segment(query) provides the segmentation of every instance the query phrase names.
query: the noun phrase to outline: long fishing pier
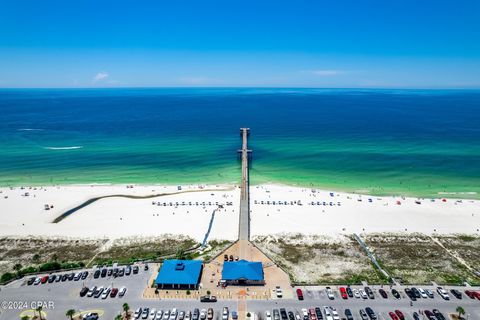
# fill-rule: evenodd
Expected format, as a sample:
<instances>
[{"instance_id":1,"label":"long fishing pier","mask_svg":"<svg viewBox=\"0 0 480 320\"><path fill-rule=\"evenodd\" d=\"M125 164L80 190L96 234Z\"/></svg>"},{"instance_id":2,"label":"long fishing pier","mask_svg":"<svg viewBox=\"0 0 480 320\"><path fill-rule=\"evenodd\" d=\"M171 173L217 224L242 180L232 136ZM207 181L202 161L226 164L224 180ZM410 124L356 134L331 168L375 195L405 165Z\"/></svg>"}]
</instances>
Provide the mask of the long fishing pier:
<instances>
[{"instance_id":1,"label":"long fishing pier","mask_svg":"<svg viewBox=\"0 0 480 320\"><path fill-rule=\"evenodd\" d=\"M244 240L248 241L250 236L250 232L249 197L249 156L252 151L248 149L248 144L249 128L241 128L240 130L242 138L242 149L237 151L241 153L242 167L242 172L241 191L240 202L239 225L239 241Z\"/></svg>"}]
</instances>

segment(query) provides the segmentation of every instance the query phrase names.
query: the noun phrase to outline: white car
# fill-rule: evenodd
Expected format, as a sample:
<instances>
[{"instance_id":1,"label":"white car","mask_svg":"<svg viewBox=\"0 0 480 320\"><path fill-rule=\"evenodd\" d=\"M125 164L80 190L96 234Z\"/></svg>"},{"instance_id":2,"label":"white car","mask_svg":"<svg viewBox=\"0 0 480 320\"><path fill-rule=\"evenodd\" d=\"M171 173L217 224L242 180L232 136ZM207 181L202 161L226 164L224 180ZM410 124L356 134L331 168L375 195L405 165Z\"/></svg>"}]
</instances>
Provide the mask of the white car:
<instances>
[{"instance_id":1,"label":"white car","mask_svg":"<svg viewBox=\"0 0 480 320\"><path fill-rule=\"evenodd\" d=\"M424 289L422 288L417 288L417 289L419 292L422 298L427 298L427 295Z\"/></svg>"},{"instance_id":2,"label":"white car","mask_svg":"<svg viewBox=\"0 0 480 320\"><path fill-rule=\"evenodd\" d=\"M229 316L229 311L228 307L224 307L223 309L222 316L222 320L228 320Z\"/></svg>"},{"instance_id":3,"label":"white car","mask_svg":"<svg viewBox=\"0 0 480 320\"><path fill-rule=\"evenodd\" d=\"M354 289L353 291L355 298L360 298L360 294L358 289Z\"/></svg>"},{"instance_id":4,"label":"white car","mask_svg":"<svg viewBox=\"0 0 480 320\"><path fill-rule=\"evenodd\" d=\"M265 320L272 320L271 312L269 311L265 311Z\"/></svg>"},{"instance_id":5,"label":"white car","mask_svg":"<svg viewBox=\"0 0 480 320\"><path fill-rule=\"evenodd\" d=\"M185 314L185 320L191 320L191 311L187 311Z\"/></svg>"},{"instance_id":6,"label":"white car","mask_svg":"<svg viewBox=\"0 0 480 320\"><path fill-rule=\"evenodd\" d=\"M295 319L297 320L301 320L301 317L299 313L297 312L295 315Z\"/></svg>"},{"instance_id":7,"label":"white car","mask_svg":"<svg viewBox=\"0 0 480 320\"><path fill-rule=\"evenodd\" d=\"M163 314L163 320L168 320L170 315L170 311L168 310L166 310Z\"/></svg>"},{"instance_id":8,"label":"white car","mask_svg":"<svg viewBox=\"0 0 480 320\"><path fill-rule=\"evenodd\" d=\"M332 300L334 299L334 295L330 287L326 287L326 292L328 299Z\"/></svg>"},{"instance_id":9,"label":"white car","mask_svg":"<svg viewBox=\"0 0 480 320\"><path fill-rule=\"evenodd\" d=\"M441 287L437 287L437 291L441 297L445 300L450 300L449 296L446 290L445 290Z\"/></svg>"},{"instance_id":10,"label":"white car","mask_svg":"<svg viewBox=\"0 0 480 320\"><path fill-rule=\"evenodd\" d=\"M150 320L154 320L156 316L156 310L157 309L153 308L150 310L150 314L149 318Z\"/></svg>"},{"instance_id":11,"label":"white car","mask_svg":"<svg viewBox=\"0 0 480 320\"><path fill-rule=\"evenodd\" d=\"M368 299L368 295L366 293L363 289L360 289L359 291L362 298L364 299Z\"/></svg>"},{"instance_id":12,"label":"white car","mask_svg":"<svg viewBox=\"0 0 480 320\"><path fill-rule=\"evenodd\" d=\"M139 319L142 312L142 309L141 308L137 308L134 313L134 317L135 319Z\"/></svg>"},{"instance_id":13,"label":"white car","mask_svg":"<svg viewBox=\"0 0 480 320\"><path fill-rule=\"evenodd\" d=\"M332 313L333 319L334 320L340 320L339 314L338 313L335 308L331 307L330 308Z\"/></svg>"},{"instance_id":14,"label":"white car","mask_svg":"<svg viewBox=\"0 0 480 320\"><path fill-rule=\"evenodd\" d=\"M176 320L177 316L177 309L175 308L174 307L170 313L170 315L169 320Z\"/></svg>"},{"instance_id":15,"label":"white car","mask_svg":"<svg viewBox=\"0 0 480 320\"><path fill-rule=\"evenodd\" d=\"M155 320L161 320L163 315L163 312L160 310L159 309L156 313Z\"/></svg>"},{"instance_id":16,"label":"white car","mask_svg":"<svg viewBox=\"0 0 480 320\"><path fill-rule=\"evenodd\" d=\"M304 319L309 319L308 310L304 308L302 309L301 310L302 314Z\"/></svg>"},{"instance_id":17,"label":"white car","mask_svg":"<svg viewBox=\"0 0 480 320\"><path fill-rule=\"evenodd\" d=\"M178 314L178 320L184 320L185 314L185 312L184 311L180 311Z\"/></svg>"},{"instance_id":18,"label":"white car","mask_svg":"<svg viewBox=\"0 0 480 320\"><path fill-rule=\"evenodd\" d=\"M90 288L87 294L87 297L92 297L95 292L97 288L95 285L94 287Z\"/></svg>"},{"instance_id":19,"label":"white car","mask_svg":"<svg viewBox=\"0 0 480 320\"><path fill-rule=\"evenodd\" d=\"M283 292L280 286L276 286L275 292L277 297L278 298L282 298L283 294Z\"/></svg>"},{"instance_id":20,"label":"white car","mask_svg":"<svg viewBox=\"0 0 480 320\"><path fill-rule=\"evenodd\" d=\"M111 289L111 287L107 287L102 293L101 297L102 299L106 299L110 293Z\"/></svg>"},{"instance_id":21,"label":"white car","mask_svg":"<svg viewBox=\"0 0 480 320\"><path fill-rule=\"evenodd\" d=\"M202 320L206 319L207 314L207 310L206 309L202 309L200 312L200 319Z\"/></svg>"},{"instance_id":22,"label":"white car","mask_svg":"<svg viewBox=\"0 0 480 320\"><path fill-rule=\"evenodd\" d=\"M37 277L34 282L34 285L37 285L41 283L41 278L39 277Z\"/></svg>"},{"instance_id":23,"label":"white car","mask_svg":"<svg viewBox=\"0 0 480 320\"><path fill-rule=\"evenodd\" d=\"M325 319L328 320L333 320L333 317L331 311L328 307L324 307Z\"/></svg>"},{"instance_id":24,"label":"white car","mask_svg":"<svg viewBox=\"0 0 480 320\"><path fill-rule=\"evenodd\" d=\"M119 297L123 297L125 295L126 291L126 287L121 287L119 290L118 295Z\"/></svg>"}]
</instances>

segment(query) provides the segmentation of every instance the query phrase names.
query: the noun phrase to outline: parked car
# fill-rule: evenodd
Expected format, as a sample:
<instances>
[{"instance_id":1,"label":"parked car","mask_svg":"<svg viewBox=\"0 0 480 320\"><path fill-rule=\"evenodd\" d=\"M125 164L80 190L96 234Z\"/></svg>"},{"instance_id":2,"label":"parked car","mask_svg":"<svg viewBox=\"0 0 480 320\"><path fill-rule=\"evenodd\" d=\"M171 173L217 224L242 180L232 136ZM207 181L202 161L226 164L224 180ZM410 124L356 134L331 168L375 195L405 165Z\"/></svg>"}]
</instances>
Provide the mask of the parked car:
<instances>
[{"instance_id":1,"label":"parked car","mask_svg":"<svg viewBox=\"0 0 480 320\"><path fill-rule=\"evenodd\" d=\"M413 294L415 297L415 298L419 299L422 298L422 297L419 290L417 288L413 287L412 286L411 290Z\"/></svg>"},{"instance_id":2,"label":"parked car","mask_svg":"<svg viewBox=\"0 0 480 320\"><path fill-rule=\"evenodd\" d=\"M366 292L362 289L359 290L361 298L364 299L368 299L368 296Z\"/></svg>"},{"instance_id":3,"label":"parked car","mask_svg":"<svg viewBox=\"0 0 480 320\"><path fill-rule=\"evenodd\" d=\"M147 307L143 309L141 317L143 319L147 319L149 314L149 308Z\"/></svg>"},{"instance_id":4,"label":"parked car","mask_svg":"<svg viewBox=\"0 0 480 320\"><path fill-rule=\"evenodd\" d=\"M47 283L49 277L47 276L43 276L41 279L41 283L43 284Z\"/></svg>"},{"instance_id":5,"label":"parked car","mask_svg":"<svg viewBox=\"0 0 480 320\"><path fill-rule=\"evenodd\" d=\"M89 272L88 271L84 271L83 273L82 271L81 278L83 280L85 280L88 276Z\"/></svg>"},{"instance_id":6,"label":"parked car","mask_svg":"<svg viewBox=\"0 0 480 320\"><path fill-rule=\"evenodd\" d=\"M328 307L324 307L325 319L328 320L333 320L333 317L331 311Z\"/></svg>"},{"instance_id":7,"label":"parked car","mask_svg":"<svg viewBox=\"0 0 480 320\"><path fill-rule=\"evenodd\" d=\"M141 309L143 308L137 308L134 313L134 317L135 319L139 319L141 315L143 310Z\"/></svg>"},{"instance_id":8,"label":"parked car","mask_svg":"<svg viewBox=\"0 0 480 320\"><path fill-rule=\"evenodd\" d=\"M91 288L90 288L87 294L87 297L91 297L95 294L97 287L95 286Z\"/></svg>"},{"instance_id":9,"label":"parked car","mask_svg":"<svg viewBox=\"0 0 480 320\"><path fill-rule=\"evenodd\" d=\"M69 274L68 275L68 280L71 281L74 279L75 275L75 273L73 272Z\"/></svg>"},{"instance_id":10,"label":"parked car","mask_svg":"<svg viewBox=\"0 0 480 320\"><path fill-rule=\"evenodd\" d=\"M433 309L432 311L435 317L439 320L446 320L445 316L437 309Z\"/></svg>"},{"instance_id":11,"label":"parked car","mask_svg":"<svg viewBox=\"0 0 480 320\"><path fill-rule=\"evenodd\" d=\"M93 296L95 298L99 298L103 292L104 288L105 287L100 286L102 287L97 288Z\"/></svg>"},{"instance_id":12,"label":"parked car","mask_svg":"<svg viewBox=\"0 0 480 320\"><path fill-rule=\"evenodd\" d=\"M340 287L339 289L342 299L348 299L348 294L347 296L346 288L344 287Z\"/></svg>"},{"instance_id":13,"label":"parked car","mask_svg":"<svg viewBox=\"0 0 480 320\"><path fill-rule=\"evenodd\" d=\"M459 291L455 289L451 289L450 291L454 297L455 296L458 299L462 299L462 293Z\"/></svg>"},{"instance_id":14,"label":"parked car","mask_svg":"<svg viewBox=\"0 0 480 320\"><path fill-rule=\"evenodd\" d=\"M201 296L200 301L203 302L216 302L217 300L216 296L207 295L205 296Z\"/></svg>"},{"instance_id":15,"label":"parked car","mask_svg":"<svg viewBox=\"0 0 480 320\"><path fill-rule=\"evenodd\" d=\"M136 264L134 267L133 265L133 274L138 274L139 270L139 268Z\"/></svg>"},{"instance_id":16,"label":"parked car","mask_svg":"<svg viewBox=\"0 0 480 320\"><path fill-rule=\"evenodd\" d=\"M31 285L35 282L36 278L37 277L30 277L27 281L27 285Z\"/></svg>"},{"instance_id":17,"label":"parked car","mask_svg":"<svg viewBox=\"0 0 480 320\"><path fill-rule=\"evenodd\" d=\"M193 312L192 313L192 320L199 320L199 317L200 313L198 308L194 308Z\"/></svg>"},{"instance_id":18,"label":"parked car","mask_svg":"<svg viewBox=\"0 0 480 320\"><path fill-rule=\"evenodd\" d=\"M395 309L395 314L397 315L400 320L405 320L405 316L404 315L401 311L397 309L396 311Z\"/></svg>"},{"instance_id":19,"label":"parked car","mask_svg":"<svg viewBox=\"0 0 480 320\"><path fill-rule=\"evenodd\" d=\"M296 291L297 296L298 300L304 300L304 298L302 290L299 288L297 288Z\"/></svg>"},{"instance_id":20,"label":"parked car","mask_svg":"<svg viewBox=\"0 0 480 320\"><path fill-rule=\"evenodd\" d=\"M433 292L429 289L425 289L425 291L426 295L430 298L434 298L434 296Z\"/></svg>"},{"instance_id":21,"label":"parked car","mask_svg":"<svg viewBox=\"0 0 480 320\"><path fill-rule=\"evenodd\" d=\"M413 301L416 301L417 300L415 294L413 292L410 288L405 288L405 292L409 298Z\"/></svg>"},{"instance_id":22,"label":"parked car","mask_svg":"<svg viewBox=\"0 0 480 320\"><path fill-rule=\"evenodd\" d=\"M417 288L417 289L420 294L421 298L428 298L428 297L425 290L422 288Z\"/></svg>"},{"instance_id":23,"label":"parked car","mask_svg":"<svg viewBox=\"0 0 480 320\"><path fill-rule=\"evenodd\" d=\"M388 297L388 296L385 290L383 289L379 289L379 292L381 296L385 299L389 298Z\"/></svg>"},{"instance_id":24,"label":"parked car","mask_svg":"<svg viewBox=\"0 0 480 320\"><path fill-rule=\"evenodd\" d=\"M282 290L280 286L276 286L275 291L277 298L282 298L283 294Z\"/></svg>"},{"instance_id":25,"label":"parked car","mask_svg":"<svg viewBox=\"0 0 480 320\"><path fill-rule=\"evenodd\" d=\"M368 320L368 316L365 311L366 310L360 309L359 312L360 315L362 320Z\"/></svg>"},{"instance_id":26,"label":"parked car","mask_svg":"<svg viewBox=\"0 0 480 320\"><path fill-rule=\"evenodd\" d=\"M334 300L334 295L330 287L327 287L325 288L327 296L330 300Z\"/></svg>"},{"instance_id":27,"label":"parked car","mask_svg":"<svg viewBox=\"0 0 480 320\"><path fill-rule=\"evenodd\" d=\"M373 292L370 287L365 287L365 291L369 299L374 299L375 297Z\"/></svg>"},{"instance_id":28,"label":"parked car","mask_svg":"<svg viewBox=\"0 0 480 320\"><path fill-rule=\"evenodd\" d=\"M119 290L118 295L119 297L123 297L125 294L127 289L125 288L127 287L121 287Z\"/></svg>"},{"instance_id":29,"label":"parked car","mask_svg":"<svg viewBox=\"0 0 480 320\"><path fill-rule=\"evenodd\" d=\"M280 320L280 313L278 309L273 309L273 319L276 320Z\"/></svg>"},{"instance_id":30,"label":"parked car","mask_svg":"<svg viewBox=\"0 0 480 320\"><path fill-rule=\"evenodd\" d=\"M98 270L95 270L93 277L96 279L100 277L100 272L101 274L100 270L96 269Z\"/></svg>"},{"instance_id":31,"label":"parked car","mask_svg":"<svg viewBox=\"0 0 480 320\"><path fill-rule=\"evenodd\" d=\"M293 312L291 310L290 312L289 310L288 315L289 320L295 320L295 316Z\"/></svg>"},{"instance_id":32,"label":"parked car","mask_svg":"<svg viewBox=\"0 0 480 320\"><path fill-rule=\"evenodd\" d=\"M84 297L89 291L89 288L87 287L83 287L80 291L80 297Z\"/></svg>"},{"instance_id":33,"label":"parked car","mask_svg":"<svg viewBox=\"0 0 480 320\"><path fill-rule=\"evenodd\" d=\"M413 316L414 320L420 320L420 317L418 313L417 312L413 312Z\"/></svg>"},{"instance_id":34,"label":"parked car","mask_svg":"<svg viewBox=\"0 0 480 320\"><path fill-rule=\"evenodd\" d=\"M315 310L317 318L317 320L323 320L323 316L320 308L318 307L316 307Z\"/></svg>"},{"instance_id":35,"label":"parked car","mask_svg":"<svg viewBox=\"0 0 480 320\"><path fill-rule=\"evenodd\" d=\"M78 272L80 273L76 273L74 276L74 281L79 281L81 279L82 273Z\"/></svg>"},{"instance_id":36,"label":"parked car","mask_svg":"<svg viewBox=\"0 0 480 320\"><path fill-rule=\"evenodd\" d=\"M272 320L272 317L270 311L266 310L268 311L265 311L265 320ZM227 255L227 259L228 261L228 257Z\"/></svg>"},{"instance_id":37,"label":"parked car","mask_svg":"<svg viewBox=\"0 0 480 320\"><path fill-rule=\"evenodd\" d=\"M232 318L233 320L237 320L238 318L238 313L236 311L232 311Z\"/></svg>"},{"instance_id":38,"label":"parked car","mask_svg":"<svg viewBox=\"0 0 480 320\"><path fill-rule=\"evenodd\" d=\"M86 313L88 314L83 315L82 320L98 320L99 318L99 317L98 313L92 312L90 313Z\"/></svg>"},{"instance_id":39,"label":"parked car","mask_svg":"<svg viewBox=\"0 0 480 320\"><path fill-rule=\"evenodd\" d=\"M441 287L437 287L437 291L440 296L445 300L450 300L450 298L447 292Z\"/></svg>"},{"instance_id":40,"label":"parked car","mask_svg":"<svg viewBox=\"0 0 480 320\"><path fill-rule=\"evenodd\" d=\"M389 312L389 316L390 316L392 320L399 320L397 315L393 312Z\"/></svg>"},{"instance_id":41,"label":"parked car","mask_svg":"<svg viewBox=\"0 0 480 320\"><path fill-rule=\"evenodd\" d=\"M354 318L350 309L345 309L345 315L347 319L348 320L354 320Z\"/></svg>"},{"instance_id":42,"label":"parked car","mask_svg":"<svg viewBox=\"0 0 480 320\"><path fill-rule=\"evenodd\" d=\"M309 308L311 309L308 309L309 317L310 320L317 320L316 314L314 309L313 308Z\"/></svg>"},{"instance_id":43,"label":"parked car","mask_svg":"<svg viewBox=\"0 0 480 320\"><path fill-rule=\"evenodd\" d=\"M429 310L425 310L424 313L427 317L430 320L437 320L433 313Z\"/></svg>"},{"instance_id":44,"label":"parked car","mask_svg":"<svg viewBox=\"0 0 480 320\"><path fill-rule=\"evenodd\" d=\"M353 298L354 294L353 296L353 292L351 288L349 287L346 288L347 295L351 298Z\"/></svg>"},{"instance_id":45,"label":"parked car","mask_svg":"<svg viewBox=\"0 0 480 320\"><path fill-rule=\"evenodd\" d=\"M100 277L101 275L102 279L104 277L106 277L107 273L107 269L105 268L104 267L101 271Z\"/></svg>"},{"instance_id":46,"label":"parked car","mask_svg":"<svg viewBox=\"0 0 480 320\"><path fill-rule=\"evenodd\" d=\"M131 266L129 265L127 265L125 269L125 275L129 276L131 274L132 270Z\"/></svg>"},{"instance_id":47,"label":"parked car","mask_svg":"<svg viewBox=\"0 0 480 320\"><path fill-rule=\"evenodd\" d=\"M118 293L118 288L112 288L111 293L110 291L110 296L111 298L115 298Z\"/></svg>"},{"instance_id":48,"label":"parked car","mask_svg":"<svg viewBox=\"0 0 480 320\"><path fill-rule=\"evenodd\" d=\"M377 318L376 314L375 313L372 308L368 307L366 307L365 310L367 314L371 320L376 320Z\"/></svg>"},{"instance_id":49,"label":"parked car","mask_svg":"<svg viewBox=\"0 0 480 320\"><path fill-rule=\"evenodd\" d=\"M214 312L212 308L208 308L207 313L207 318L208 320L212 320L214 316Z\"/></svg>"},{"instance_id":50,"label":"parked car","mask_svg":"<svg viewBox=\"0 0 480 320\"><path fill-rule=\"evenodd\" d=\"M48 283L53 283L55 280L56 279L56 275L50 275L48 278Z\"/></svg>"},{"instance_id":51,"label":"parked car","mask_svg":"<svg viewBox=\"0 0 480 320\"><path fill-rule=\"evenodd\" d=\"M400 294L396 289L392 289L392 296L396 297L394 298L396 299L400 299Z\"/></svg>"}]
</instances>

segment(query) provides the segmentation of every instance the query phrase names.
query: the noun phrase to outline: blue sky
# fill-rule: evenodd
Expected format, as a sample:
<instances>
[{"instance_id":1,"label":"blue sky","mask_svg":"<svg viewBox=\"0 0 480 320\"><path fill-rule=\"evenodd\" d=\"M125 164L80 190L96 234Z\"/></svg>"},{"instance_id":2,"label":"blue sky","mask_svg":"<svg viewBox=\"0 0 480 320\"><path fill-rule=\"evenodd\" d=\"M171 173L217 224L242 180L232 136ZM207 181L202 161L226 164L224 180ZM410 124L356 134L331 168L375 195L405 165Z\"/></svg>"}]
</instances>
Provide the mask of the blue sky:
<instances>
[{"instance_id":1,"label":"blue sky","mask_svg":"<svg viewBox=\"0 0 480 320\"><path fill-rule=\"evenodd\" d=\"M249 86L292 87L473 88L480 88L480 1L386 0L272 1L268 0L218 1L111 1L71 0L67 1L1 0L0 5L0 87L106 87L129 86Z\"/></svg>"}]
</instances>

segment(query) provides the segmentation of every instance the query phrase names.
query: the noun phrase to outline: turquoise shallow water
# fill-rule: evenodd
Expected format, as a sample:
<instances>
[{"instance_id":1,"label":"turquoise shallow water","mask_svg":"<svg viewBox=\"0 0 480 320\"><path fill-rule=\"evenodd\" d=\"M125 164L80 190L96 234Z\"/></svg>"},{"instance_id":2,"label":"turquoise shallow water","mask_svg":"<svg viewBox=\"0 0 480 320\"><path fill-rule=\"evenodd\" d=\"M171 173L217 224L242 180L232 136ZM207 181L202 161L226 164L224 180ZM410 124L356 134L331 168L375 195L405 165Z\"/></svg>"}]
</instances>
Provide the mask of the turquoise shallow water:
<instances>
[{"instance_id":1,"label":"turquoise shallow water","mask_svg":"<svg viewBox=\"0 0 480 320\"><path fill-rule=\"evenodd\" d=\"M2 89L0 93L0 185L62 184L79 183L149 183L167 184L188 183L239 183L240 165L236 152L240 145L239 127L251 127L250 146L255 151L250 175L253 183L275 182L350 191L364 190L376 194L397 194L429 196L444 192L467 198L480 198L480 91L272 89L122 89L12 90Z\"/></svg>"}]
</instances>

